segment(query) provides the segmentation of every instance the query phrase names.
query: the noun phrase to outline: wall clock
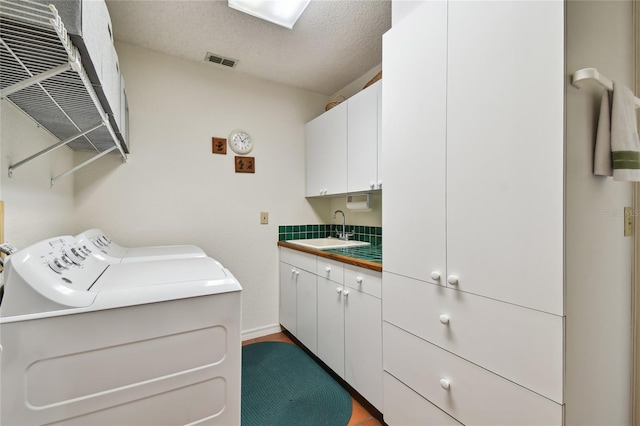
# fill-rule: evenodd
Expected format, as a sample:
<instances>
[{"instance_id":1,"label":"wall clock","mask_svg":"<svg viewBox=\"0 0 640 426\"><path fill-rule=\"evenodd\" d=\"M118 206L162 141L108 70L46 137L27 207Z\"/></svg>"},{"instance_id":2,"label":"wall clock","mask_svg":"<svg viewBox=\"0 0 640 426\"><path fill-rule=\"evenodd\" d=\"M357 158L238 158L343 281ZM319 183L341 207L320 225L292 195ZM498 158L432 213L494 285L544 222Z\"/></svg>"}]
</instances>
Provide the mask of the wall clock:
<instances>
[{"instance_id":1,"label":"wall clock","mask_svg":"<svg viewBox=\"0 0 640 426\"><path fill-rule=\"evenodd\" d=\"M242 130L235 130L231 132L228 141L229 147L236 153L241 155L249 153L253 149L254 143L252 138L246 131Z\"/></svg>"}]
</instances>

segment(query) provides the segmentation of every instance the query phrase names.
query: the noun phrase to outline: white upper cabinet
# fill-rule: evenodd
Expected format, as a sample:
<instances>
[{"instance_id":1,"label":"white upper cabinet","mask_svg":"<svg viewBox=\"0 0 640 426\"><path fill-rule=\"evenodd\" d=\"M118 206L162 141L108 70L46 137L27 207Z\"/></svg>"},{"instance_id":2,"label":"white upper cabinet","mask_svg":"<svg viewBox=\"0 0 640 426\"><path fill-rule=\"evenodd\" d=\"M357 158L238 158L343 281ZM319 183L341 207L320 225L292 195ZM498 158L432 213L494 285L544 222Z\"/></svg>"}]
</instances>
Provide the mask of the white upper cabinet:
<instances>
[{"instance_id":1,"label":"white upper cabinet","mask_svg":"<svg viewBox=\"0 0 640 426\"><path fill-rule=\"evenodd\" d=\"M378 81L305 125L307 184L306 196L310 197L368 191L382 188L381 168L381 91L382 83Z\"/></svg>"},{"instance_id":2,"label":"white upper cabinet","mask_svg":"<svg viewBox=\"0 0 640 426\"><path fill-rule=\"evenodd\" d=\"M315 196L339 194L347 192L347 103L343 102L305 125L305 130L307 183L306 196L310 197Z\"/></svg>"},{"instance_id":3,"label":"white upper cabinet","mask_svg":"<svg viewBox=\"0 0 640 426\"><path fill-rule=\"evenodd\" d=\"M563 155L564 33L563 2L453 2L449 3L447 107L446 196L447 274L458 277L457 289L560 315L563 311Z\"/></svg>"},{"instance_id":4,"label":"white upper cabinet","mask_svg":"<svg viewBox=\"0 0 640 426\"><path fill-rule=\"evenodd\" d=\"M378 122L379 106L379 98L381 91L381 82L378 81L347 100L347 122L348 136L347 140L348 152L348 173L347 188L348 192L358 192L379 189L378 164L379 128Z\"/></svg>"},{"instance_id":5,"label":"white upper cabinet","mask_svg":"<svg viewBox=\"0 0 640 426\"><path fill-rule=\"evenodd\" d=\"M383 217L384 241L383 249L384 270L439 284L441 280L431 280L432 273L446 274L445 207L447 49L447 2L427 2L383 36L383 58L382 101L385 108L382 113L384 189ZM411 54L406 46L419 46L419 54Z\"/></svg>"}]
</instances>

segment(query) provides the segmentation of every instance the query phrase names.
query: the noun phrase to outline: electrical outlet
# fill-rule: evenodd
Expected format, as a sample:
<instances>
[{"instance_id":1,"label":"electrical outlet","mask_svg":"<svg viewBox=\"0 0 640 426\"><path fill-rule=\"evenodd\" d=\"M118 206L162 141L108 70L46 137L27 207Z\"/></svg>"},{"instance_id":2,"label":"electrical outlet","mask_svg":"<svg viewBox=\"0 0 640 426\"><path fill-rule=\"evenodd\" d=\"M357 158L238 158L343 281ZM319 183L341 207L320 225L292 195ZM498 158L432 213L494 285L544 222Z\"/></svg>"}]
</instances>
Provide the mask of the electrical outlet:
<instances>
[{"instance_id":1,"label":"electrical outlet","mask_svg":"<svg viewBox=\"0 0 640 426\"><path fill-rule=\"evenodd\" d=\"M261 212L260 215L260 224L268 224L268 216L269 216L268 212Z\"/></svg>"},{"instance_id":2,"label":"electrical outlet","mask_svg":"<svg viewBox=\"0 0 640 426\"><path fill-rule=\"evenodd\" d=\"M632 208L630 207L625 207L624 210L624 236L632 236L633 234L633 221Z\"/></svg>"}]
</instances>

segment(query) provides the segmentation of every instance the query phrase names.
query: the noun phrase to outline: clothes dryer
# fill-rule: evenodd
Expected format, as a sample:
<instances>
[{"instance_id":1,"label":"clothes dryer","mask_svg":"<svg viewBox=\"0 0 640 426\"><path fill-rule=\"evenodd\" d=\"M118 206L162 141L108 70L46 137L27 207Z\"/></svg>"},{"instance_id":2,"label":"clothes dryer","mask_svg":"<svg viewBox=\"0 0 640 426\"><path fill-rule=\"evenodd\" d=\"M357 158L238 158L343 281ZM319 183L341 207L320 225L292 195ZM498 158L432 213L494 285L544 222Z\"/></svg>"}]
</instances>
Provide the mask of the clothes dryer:
<instances>
[{"instance_id":1,"label":"clothes dryer","mask_svg":"<svg viewBox=\"0 0 640 426\"><path fill-rule=\"evenodd\" d=\"M241 337L241 286L230 271L211 258L200 257L113 264L94 257L70 235L42 241L8 256L5 266L5 291L0 308L0 424L59 424L72 425L117 424L155 425L200 424L228 425L240 423Z\"/></svg>"}]
</instances>

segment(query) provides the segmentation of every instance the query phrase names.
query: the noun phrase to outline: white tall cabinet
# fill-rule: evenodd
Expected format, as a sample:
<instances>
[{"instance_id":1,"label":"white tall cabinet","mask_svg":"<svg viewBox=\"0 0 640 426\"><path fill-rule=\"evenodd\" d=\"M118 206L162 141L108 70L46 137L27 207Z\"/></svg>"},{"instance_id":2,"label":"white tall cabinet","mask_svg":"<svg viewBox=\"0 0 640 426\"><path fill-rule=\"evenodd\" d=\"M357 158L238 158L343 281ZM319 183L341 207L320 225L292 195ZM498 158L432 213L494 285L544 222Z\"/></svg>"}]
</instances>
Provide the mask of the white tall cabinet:
<instances>
[{"instance_id":1,"label":"white tall cabinet","mask_svg":"<svg viewBox=\"0 0 640 426\"><path fill-rule=\"evenodd\" d=\"M622 309L615 321L617 339L610 339L606 327L591 328L593 339L604 338L614 343L618 360L629 363L628 342L623 328L631 316L620 291L601 291L602 285L623 287L630 296L630 271L614 271L610 259L632 254L621 234L609 238L614 253L597 258L581 251L589 241L587 226L583 237L568 239L568 212L585 212L615 199L601 192L609 189L619 195L615 202L626 203L629 195L585 173L578 179L569 176L577 163L566 152L573 127L590 128L589 123L565 124L566 85L565 60L566 5L561 1L535 2L509 1L426 1L398 22L383 38L383 149L385 184L383 211L383 344L385 377L384 416L389 425L406 423L408 409L417 414L412 420L421 424L576 424L581 419L625 419L625 403L617 401L629 397L623 373L607 378L607 361L595 359L607 353L583 337L578 324L588 307L605 323L607 308ZM587 268L601 273L611 270L614 283L580 281L567 261L581 255ZM575 2L583 14L596 15L611 2ZM571 370L581 356L594 360L580 378ZM589 202L573 203L569 194L576 190L589 194ZM581 288L602 295L599 300L574 294ZM566 307L576 303L583 305L578 312ZM598 387L615 389L610 396ZM573 341L582 351L565 346ZM601 217L596 221L611 229Z\"/></svg>"}]
</instances>

